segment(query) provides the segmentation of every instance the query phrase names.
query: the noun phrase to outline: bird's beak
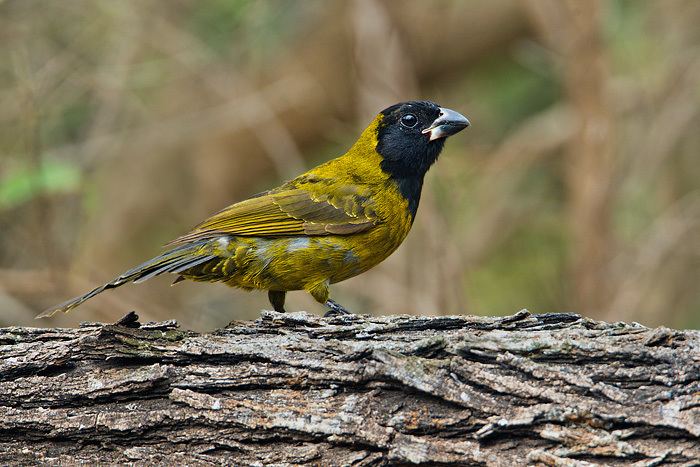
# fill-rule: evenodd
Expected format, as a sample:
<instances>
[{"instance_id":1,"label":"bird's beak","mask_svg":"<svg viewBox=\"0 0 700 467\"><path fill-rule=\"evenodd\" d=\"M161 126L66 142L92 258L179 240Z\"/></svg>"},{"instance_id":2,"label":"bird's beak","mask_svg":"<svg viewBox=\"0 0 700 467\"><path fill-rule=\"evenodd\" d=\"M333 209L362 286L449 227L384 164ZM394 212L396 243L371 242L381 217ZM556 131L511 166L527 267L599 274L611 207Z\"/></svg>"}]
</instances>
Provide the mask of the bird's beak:
<instances>
[{"instance_id":1,"label":"bird's beak","mask_svg":"<svg viewBox=\"0 0 700 467\"><path fill-rule=\"evenodd\" d=\"M422 131L423 134L430 134L430 141L450 136L457 133L470 125L469 120L465 117L457 112L446 108L440 108L440 114L438 118L432 122L430 126Z\"/></svg>"}]
</instances>

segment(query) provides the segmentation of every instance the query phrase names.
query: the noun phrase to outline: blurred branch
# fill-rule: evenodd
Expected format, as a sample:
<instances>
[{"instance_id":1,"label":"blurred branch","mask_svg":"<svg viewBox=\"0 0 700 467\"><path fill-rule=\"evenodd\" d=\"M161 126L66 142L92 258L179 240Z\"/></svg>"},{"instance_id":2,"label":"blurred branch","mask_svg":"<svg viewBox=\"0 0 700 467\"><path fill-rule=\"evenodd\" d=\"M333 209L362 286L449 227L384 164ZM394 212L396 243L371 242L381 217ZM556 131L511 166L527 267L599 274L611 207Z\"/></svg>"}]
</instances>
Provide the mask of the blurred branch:
<instances>
[{"instance_id":1,"label":"blurred branch","mask_svg":"<svg viewBox=\"0 0 700 467\"><path fill-rule=\"evenodd\" d=\"M357 76L356 87L358 118L362 125L373 118L377 111L388 106L417 96L417 83L415 70L410 62L410 55L397 31L395 22L388 13L383 3L378 0L354 0L352 11L352 20L355 70Z\"/></svg>"},{"instance_id":2,"label":"blurred branch","mask_svg":"<svg viewBox=\"0 0 700 467\"><path fill-rule=\"evenodd\" d=\"M631 251L620 255L613 264L617 271L616 276L622 278L606 311L607 317L623 320L650 318L639 314L646 309L641 305L659 285L660 278L663 277L662 269L684 243L689 242L700 235L700 190L691 193L667 208L654 222ZM672 314L672 307L665 313ZM667 286L668 291L675 288Z\"/></svg>"},{"instance_id":3,"label":"blurred branch","mask_svg":"<svg viewBox=\"0 0 700 467\"><path fill-rule=\"evenodd\" d=\"M44 263L48 268L53 278L59 277L55 270L66 266L67 260L61 256L61 251L53 247L53 212L51 208L51 200L44 190L49 184L43 179L46 175L41 126L42 122L41 97L38 93L39 84L33 72L27 50L23 48L13 55L13 66L18 85L17 88L21 97L21 112L24 140L23 152L28 162L28 166L36 176L27 178L28 183L35 185L29 189L34 195L30 202L34 235L32 242L41 253L44 259Z\"/></svg>"},{"instance_id":4,"label":"blurred branch","mask_svg":"<svg viewBox=\"0 0 700 467\"><path fill-rule=\"evenodd\" d=\"M628 158L631 171L624 175L630 178L643 177L647 179L655 177L663 165L673 154L679 142L696 125L700 110L700 98L698 94L698 84L700 80L700 48L693 48L692 51L686 51L678 56L673 57L673 62L667 72L666 78L656 93L654 107L641 115L650 117L640 122L644 129L636 144L631 145Z\"/></svg>"},{"instance_id":5,"label":"blurred branch","mask_svg":"<svg viewBox=\"0 0 700 467\"><path fill-rule=\"evenodd\" d=\"M564 104L559 104L529 118L522 124L513 130L503 142L486 158L487 162L480 170L481 175L474 190L477 195L475 202L479 205L478 223L463 234L459 249L463 263L469 267L473 267L489 255L491 251L522 222L527 220L531 211L537 208L537 202L525 200L518 194L522 181L527 175L528 169L554 154L568 144L575 132L576 120L569 107Z\"/></svg>"},{"instance_id":6,"label":"blurred branch","mask_svg":"<svg viewBox=\"0 0 700 467\"><path fill-rule=\"evenodd\" d=\"M573 111L577 119L577 129L569 144L566 167L566 178L570 208L568 215L571 229L572 279L576 309L585 313L594 313L606 305L610 296L610 277L607 266L612 254L611 210L615 187L613 183L615 164L613 114L611 103L607 93L608 73L601 27L602 3L596 0L586 2L550 0L533 0L526 3L529 12L540 33L550 46L559 53L563 68L564 86Z\"/></svg>"},{"instance_id":7,"label":"blurred branch","mask_svg":"<svg viewBox=\"0 0 700 467\"><path fill-rule=\"evenodd\" d=\"M134 60L140 49L143 36L142 31L144 23L142 17L135 11L133 3L125 2L121 8L105 8L105 12L117 23L109 33L110 53L106 56L100 72L96 73L93 85L95 113L85 134L84 140L97 142L93 145L82 147L88 152L82 156L94 164L97 158L106 158L109 154L113 155L121 145L115 143L114 139L101 137L113 132L120 114L125 104L133 102L128 89L128 83Z\"/></svg>"},{"instance_id":8,"label":"blurred branch","mask_svg":"<svg viewBox=\"0 0 700 467\"><path fill-rule=\"evenodd\" d=\"M519 39L531 34L527 19L518 0L461 1L449 0L434 2L404 2L385 0L382 2L393 18L407 49L411 52L411 60L420 83L433 83L444 82L457 76L457 71L463 71L476 62L502 52Z\"/></svg>"},{"instance_id":9,"label":"blurred branch","mask_svg":"<svg viewBox=\"0 0 700 467\"><path fill-rule=\"evenodd\" d=\"M54 287L51 280L51 275L47 269L35 270L0 269L0 284L3 290L12 295L23 295L27 296L34 295L45 295L55 291Z\"/></svg>"},{"instance_id":10,"label":"blurred branch","mask_svg":"<svg viewBox=\"0 0 700 467\"><path fill-rule=\"evenodd\" d=\"M279 118L278 111L266 99L266 94L258 91L243 74L231 69L224 76L208 73L201 60L209 55L208 48L195 37L181 28L177 28L162 18L155 25L161 34L152 37L153 45L169 53L198 76L201 81L209 89L215 92L222 101L236 100L240 95L249 95L248 106L240 110L246 115L256 115L257 118L249 122L243 121L244 127L257 136L257 138L274 164L275 169L281 177L292 178L303 171L305 164L300 151L290 132ZM160 37L168 37L164 42ZM188 51L184 55L181 51Z\"/></svg>"},{"instance_id":11,"label":"blurred branch","mask_svg":"<svg viewBox=\"0 0 700 467\"><path fill-rule=\"evenodd\" d=\"M192 134L203 130L214 131L266 123L266 115L255 111L261 92L268 102L276 102L275 108L278 112L293 106L301 100L311 85L305 76L296 75L283 78L265 87L227 102L223 104L173 117L160 119L137 127L111 133L102 134L81 142L54 148L50 152L57 157L66 157L72 154L84 154L87 161L91 162L100 155L99 148L106 146L118 146L128 141L131 150L140 153L147 153L150 146L176 146L184 140L192 138ZM252 109L251 113L242 112L242 109Z\"/></svg>"}]
</instances>

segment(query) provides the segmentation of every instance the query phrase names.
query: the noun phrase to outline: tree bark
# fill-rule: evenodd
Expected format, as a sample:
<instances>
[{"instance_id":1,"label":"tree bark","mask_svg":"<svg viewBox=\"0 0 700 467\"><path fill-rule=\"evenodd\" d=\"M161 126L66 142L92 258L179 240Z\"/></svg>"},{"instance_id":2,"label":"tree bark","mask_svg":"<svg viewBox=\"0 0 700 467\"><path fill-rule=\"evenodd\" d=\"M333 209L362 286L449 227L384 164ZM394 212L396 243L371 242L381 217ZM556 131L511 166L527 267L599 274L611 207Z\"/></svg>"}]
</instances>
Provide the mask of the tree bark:
<instances>
[{"instance_id":1,"label":"tree bark","mask_svg":"<svg viewBox=\"0 0 700 467\"><path fill-rule=\"evenodd\" d=\"M400 465L590 465L596 463L619 465L696 465L700 455L700 332L593 321L573 314L530 315L526 310L505 318L462 316L428 317L408 316L320 318L303 312L284 314L265 311L256 322L232 322L228 327L205 335L179 329L174 321L140 324L134 312L112 325L88 323L76 329L0 328L0 464L34 464L121 463L187 465L233 464Z\"/></svg>"}]
</instances>

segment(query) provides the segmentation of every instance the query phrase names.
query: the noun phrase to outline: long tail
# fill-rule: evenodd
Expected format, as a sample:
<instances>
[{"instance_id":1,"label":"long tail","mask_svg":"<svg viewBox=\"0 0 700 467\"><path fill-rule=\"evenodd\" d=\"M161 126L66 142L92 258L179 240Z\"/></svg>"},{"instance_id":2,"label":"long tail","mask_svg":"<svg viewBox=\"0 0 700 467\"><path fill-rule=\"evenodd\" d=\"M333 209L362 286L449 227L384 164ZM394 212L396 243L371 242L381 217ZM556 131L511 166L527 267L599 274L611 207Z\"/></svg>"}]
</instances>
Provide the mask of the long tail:
<instances>
[{"instance_id":1,"label":"long tail","mask_svg":"<svg viewBox=\"0 0 700 467\"><path fill-rule=\"evenodd\" d=\"M59 312L67 312L80 305L84 302L106 290L118 287L127 283L140 283L163 273L179 273L216 258L212 253L211 248L207 248L209 241L202 241L194 243L186 244L170 250L135 267L125 272L113 280L82 295L50 308L35 317L38 318L50 317Z\"/></svg>"}]
</instances>

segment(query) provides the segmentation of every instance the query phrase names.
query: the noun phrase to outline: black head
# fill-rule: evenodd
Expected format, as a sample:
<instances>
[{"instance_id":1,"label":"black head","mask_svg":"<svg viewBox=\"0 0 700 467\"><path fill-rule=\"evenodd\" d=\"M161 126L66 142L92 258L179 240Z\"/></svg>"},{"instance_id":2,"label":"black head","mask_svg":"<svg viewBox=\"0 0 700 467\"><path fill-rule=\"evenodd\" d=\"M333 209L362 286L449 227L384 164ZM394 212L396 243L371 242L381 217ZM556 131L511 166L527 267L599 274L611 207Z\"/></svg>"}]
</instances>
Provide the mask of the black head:
<instances>
[{"instance_id":1,"label":"black head","mask_svg":"<svg viewBox=\"0 0 700 467\"><path fill-rule=\"evenodd\" d=\"M417 208L424 175L430 167L437 159L443 147L446 138L469 126L469 121L458 113L428 101L408 101L391 106L381 112L383 117L378 128L378 141L376 149L383 159L381 163L381 169L396 180L403 195L408 199L413 216Z\"/></svg>"},{"instance_id":2,"label":"black head","mask_svg":"<svg viewBox=\"0 0 700 467\"><path fill-rule=\"evenodd\" d=\"M382 168L387 172L398 177L411 176L424 176L428 169L437 159L444 145L446 137L456 133L469 126L469 121L464 117L456 112L441 107L431 101L410 101L393 105L382 111L383 118L378 129L378 138L377 151L383 158Z\"/></svg>"}]
</instances>

